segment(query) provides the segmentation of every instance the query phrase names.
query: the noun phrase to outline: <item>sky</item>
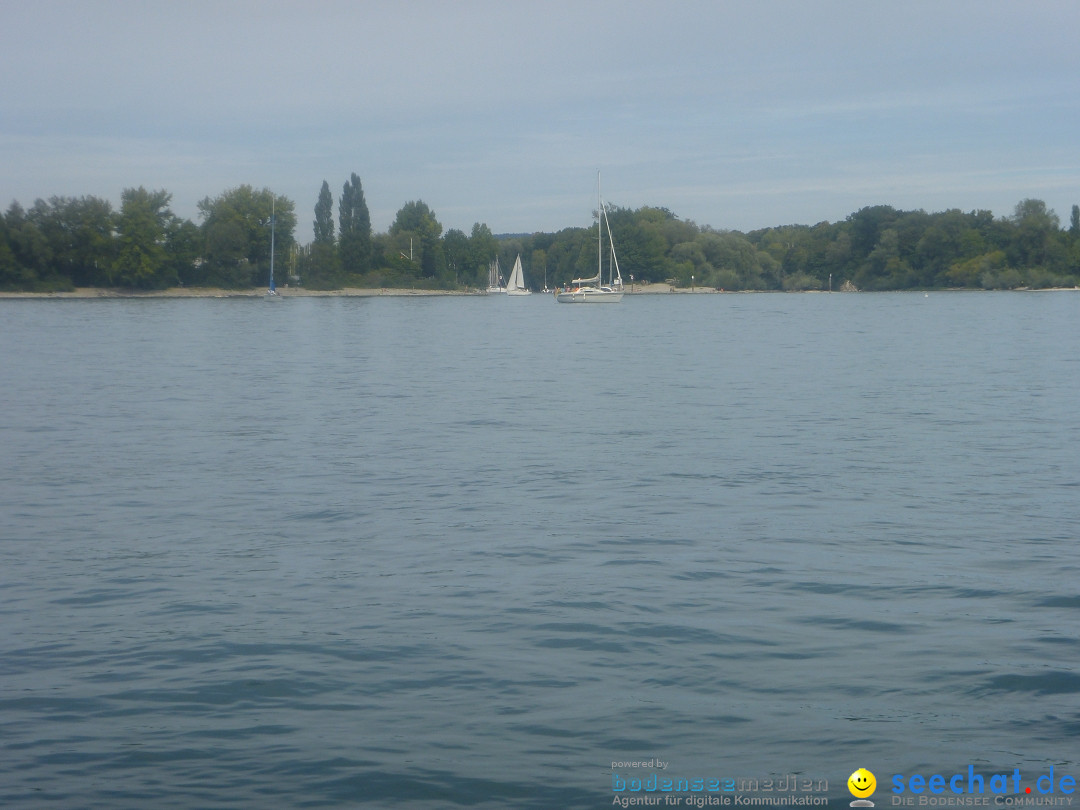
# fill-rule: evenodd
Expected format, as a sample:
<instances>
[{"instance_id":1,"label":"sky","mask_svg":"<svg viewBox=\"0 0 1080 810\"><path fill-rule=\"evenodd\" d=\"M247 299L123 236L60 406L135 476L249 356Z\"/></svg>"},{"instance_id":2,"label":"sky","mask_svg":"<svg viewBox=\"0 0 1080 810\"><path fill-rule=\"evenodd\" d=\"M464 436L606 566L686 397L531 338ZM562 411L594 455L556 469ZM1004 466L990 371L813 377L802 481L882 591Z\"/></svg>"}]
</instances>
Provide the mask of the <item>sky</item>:
<instances>
[{"instance_id":1,"label":"sky","mask_svg":"<svg viewBox=\"0 0 1080 810\"><path fill-rule=\"evenodd\" d=\"M866 205L890 205L905 210L987 209L1005 218L1023 198L1041 198L1066 224L1080 196L1080 5L1074 0L659 0L298 0L186 0L177 3L152 0L0 0L0 209L54 197L96 196L118 205L124 188L165 189L175 214L199 222L197 202L245 184L286 196L296 204L298 241L311 241L314 206L324 179L337 201L352 172L360 176L375 232L386 231L405 202L425 201L446 230L485 223L496 234L555 230L590 225L599 171L605 200L620 207L658 206L701 225L741 231L843 219Z\"/></svg>"}]
</instances>

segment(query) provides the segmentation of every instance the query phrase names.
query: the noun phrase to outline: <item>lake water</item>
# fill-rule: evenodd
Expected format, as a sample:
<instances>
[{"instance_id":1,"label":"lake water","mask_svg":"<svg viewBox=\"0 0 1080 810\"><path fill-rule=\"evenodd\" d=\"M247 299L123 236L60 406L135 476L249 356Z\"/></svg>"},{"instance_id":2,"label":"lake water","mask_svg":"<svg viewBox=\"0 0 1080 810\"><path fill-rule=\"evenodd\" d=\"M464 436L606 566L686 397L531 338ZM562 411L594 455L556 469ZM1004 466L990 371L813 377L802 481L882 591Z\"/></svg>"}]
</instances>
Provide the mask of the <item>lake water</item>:
<instances>
[{"instance_id":1,"label":"lake water","mask_svg":"<svg viewBox=\"0 0 1080 810\"><path fill-rule=\"evenodd\" d=\"M7 808L261 808L266 807L605 808L619 796L618 781L658 771L621 763L662 759L664 777L825 779L833 806L848 806L847 776L861 765L877 774L879 807L888 805L891 775L965 773L1080 774L1080 292L627 296L619 307L558 306L549 298L365 298L0 301L0 806Z\"/></svg>"}]
</instances>

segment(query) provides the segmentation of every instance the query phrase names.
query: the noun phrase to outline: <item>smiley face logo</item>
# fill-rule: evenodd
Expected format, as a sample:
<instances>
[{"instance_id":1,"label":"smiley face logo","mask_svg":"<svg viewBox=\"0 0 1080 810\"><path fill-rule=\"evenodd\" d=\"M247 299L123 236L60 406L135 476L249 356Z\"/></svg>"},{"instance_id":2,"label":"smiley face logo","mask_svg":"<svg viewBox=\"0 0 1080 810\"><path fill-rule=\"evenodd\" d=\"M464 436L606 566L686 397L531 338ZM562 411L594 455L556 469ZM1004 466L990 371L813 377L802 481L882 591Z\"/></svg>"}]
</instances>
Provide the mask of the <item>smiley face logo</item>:
<instances>
[{"instance_id":1,"label":"smiley face logo","mask_svg":"<svg viewBox=\"0 0 1080 810\"><path fill-rule=\"evenodd\" d=\"M876 788L876 779L873 773L864 768L860 768L852 773L847 782L849 790L854 797L861 798L865 798L871 796L874 792Z\"/></svg>"}]
</instances>

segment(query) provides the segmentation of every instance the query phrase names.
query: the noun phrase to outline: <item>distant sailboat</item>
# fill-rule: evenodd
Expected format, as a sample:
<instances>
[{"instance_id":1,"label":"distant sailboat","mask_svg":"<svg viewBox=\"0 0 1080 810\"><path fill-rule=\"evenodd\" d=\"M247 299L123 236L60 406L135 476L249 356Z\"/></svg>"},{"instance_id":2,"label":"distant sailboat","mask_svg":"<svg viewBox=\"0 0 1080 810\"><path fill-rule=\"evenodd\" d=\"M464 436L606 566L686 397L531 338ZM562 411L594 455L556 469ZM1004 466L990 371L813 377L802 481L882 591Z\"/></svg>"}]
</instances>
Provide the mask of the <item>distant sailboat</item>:
<instances>
[{"instance_id":1,"label":"distant sailboat","mask_svg":"<svg viewBox=\"0 0 1080 810\"><path fill-rule=\"evenodd\" d=\"M272 213L270 222L271 226L271 244L270 265L268 290L264 295L264 299L269 300L282 300L276 289L274 278L275 229L276 223L276 200L272 200Z\"/></svg>"},{"instance_id":2,"label":"distant sailboat","mask_svg":"<svg viewBox=\"0 0 1080 810\"><path fill-rule=\"evenodd\" d=\"M568 287L555 295L558 303L616 303L621 301L623 294L623 283L615 254L614 245L605 205L600 194L600 178L598 173L598 262L596 275L587 279L574 279ZM603 285L603 247L605 228L610 249L609 274L609 285Z\"/></svg>"},{"instance_id":3,"label":"distant sailboat","mask_svg":"<svg viewBox=\"0 0 1080 810\"><path fill-rule=\"evenodd\" d=\"M522 266L519 253L516 259L512 272L505 291L507 295L528 295L532 293L526 286L524 282Z\"/></svg>"},{"instance_id":4,"label":"distant sailboat","mask_svg":"<svg viewBox=\"0 0 1080 810\"><path fill-rule=\"evenodd\" d=\"M497 255L495 260L489 264L489 285L486 292L490 294L507 292L501 285L501 271Z\"/></svg>"}]
</instances>

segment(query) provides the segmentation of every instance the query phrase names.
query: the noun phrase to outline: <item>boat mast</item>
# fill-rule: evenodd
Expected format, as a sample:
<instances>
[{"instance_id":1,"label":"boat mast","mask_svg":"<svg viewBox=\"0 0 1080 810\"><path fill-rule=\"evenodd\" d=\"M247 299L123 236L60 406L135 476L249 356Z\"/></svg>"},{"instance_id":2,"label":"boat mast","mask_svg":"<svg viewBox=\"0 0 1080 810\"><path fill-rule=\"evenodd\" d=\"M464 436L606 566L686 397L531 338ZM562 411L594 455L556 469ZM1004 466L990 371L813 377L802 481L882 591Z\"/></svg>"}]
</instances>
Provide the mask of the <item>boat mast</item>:
<instances>
[{"instance_id":1,"label":"boat mast","mask_svg":"<svg viewBox=\"0 0 1080 810\"><path fill-rule=\"evenodd\" d=\"M271 234L271 246L270 269L269 290L274 290L274 278L273 274L274 266L275 239L276 199L272 198Z\"/></svg>"},{"instance_id":2,"label":"boat mast","mask_svg":"<svg viewBox=\"0 0 1080 810\"><path fill-rule=\"evenodd\" d=\"M597 281L598 285L603 285L602 274L602 244L603 216L602 201L600 189L600 172L598 169L598 207L597 211L598 233L598 262Z\"/></svg>"},{"instance_id":3,"label":"boat mast","mask_svg":"<svg viewBox=\"0 0 1080 810\"><path fill-rule=\"evenodd\" d=\"M621 273L618 264L610 222L607 214L605 205L603 209L603 220L606 227L609 239L610 254L609 263L609 279L612 286L616 286L616 273L618 276L618 285L622 284Z\"/></svg>"}]
</instances>

